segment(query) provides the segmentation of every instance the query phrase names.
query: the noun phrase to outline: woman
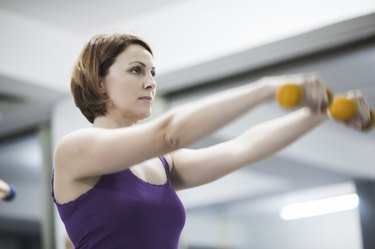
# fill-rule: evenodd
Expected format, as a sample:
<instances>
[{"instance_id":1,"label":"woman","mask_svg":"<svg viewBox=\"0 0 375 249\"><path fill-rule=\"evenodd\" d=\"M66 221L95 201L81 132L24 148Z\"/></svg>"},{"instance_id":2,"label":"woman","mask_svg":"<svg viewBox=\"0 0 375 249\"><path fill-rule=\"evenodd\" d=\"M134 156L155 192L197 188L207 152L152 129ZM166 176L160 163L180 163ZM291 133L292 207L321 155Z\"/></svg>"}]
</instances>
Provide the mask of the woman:
<instances>
[{"instance_id":1,"label":"woman","mask_svg":"<svg viewBox=\"0 0 375 249\"><path fill-rule=\"evenodd\" d=\"M54 162L53 197L61 217L65 224L69 236L76 248L147 248L176 249L181 231L185 221L185 211L175 191L201 185L215 180L243 166L271 155L289 144L325 120L328 100L325 87L319 79L313 75L298 75L283 77L270 77L175 108L150 122L136 125L137 122L149 117L155 96L156 86L155 76L156 72L152 51L148 45L139 37L124 34L96 35L84 48L73 70L71 85L75 102L87 119L92 123L93 127L76 131L63 137L56 148ZM229 141L207 148L195 150L183 148L210 134L259 104L273 99L277 88L286 82L294 82L305 88L306 96L306 106L284 117L260 124L251 128L240 136Z\"/></svg>"}]
</instances>

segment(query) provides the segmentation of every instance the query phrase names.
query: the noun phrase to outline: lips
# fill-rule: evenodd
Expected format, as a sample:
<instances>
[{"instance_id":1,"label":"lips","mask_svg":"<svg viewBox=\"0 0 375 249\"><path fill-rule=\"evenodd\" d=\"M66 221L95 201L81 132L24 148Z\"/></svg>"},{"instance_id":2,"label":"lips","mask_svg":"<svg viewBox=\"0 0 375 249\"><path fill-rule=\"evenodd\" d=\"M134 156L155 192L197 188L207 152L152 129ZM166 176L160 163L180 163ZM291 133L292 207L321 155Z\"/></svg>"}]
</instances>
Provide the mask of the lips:
<instances>
[{"instance_id":1,"label":"lips","mask_svg":"<svg viewBox=\"0 0 375 249\"><path fill-rule=\"evenodd\" d=\"M139 98L139 99L143 99L146 100L151 101L154 99L152 97L148 96L144 96Z\"/></svg>"}]
</instances>

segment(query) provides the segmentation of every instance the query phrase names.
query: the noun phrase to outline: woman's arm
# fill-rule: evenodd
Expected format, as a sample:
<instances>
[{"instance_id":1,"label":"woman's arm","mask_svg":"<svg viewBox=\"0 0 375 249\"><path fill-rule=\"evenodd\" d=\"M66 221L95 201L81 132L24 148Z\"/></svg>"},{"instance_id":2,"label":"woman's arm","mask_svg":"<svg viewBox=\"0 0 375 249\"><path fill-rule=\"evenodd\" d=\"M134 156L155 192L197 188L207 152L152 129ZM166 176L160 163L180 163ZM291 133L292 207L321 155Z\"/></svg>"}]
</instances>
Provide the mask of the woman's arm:
<instances>
[{"instance_id":1,"label":"woman's arm","mask_svg":"<svg viewBox=\"0 0 375 249\"><path fill-rule=\"evenodd\" d=\"M167 139L171 139L171 144L177 145L174 149L186 146L208 135L229 123L259 104L268 100L274 99L275 93L275 86L266 80L263 79L256 82L212 95L208 97L178 107L172 110L173 118L167 132Z\"/></svg>"},{"instance_id":2,"label":"woman's arm","mask_svg":"<svg viewBox=\"0 0 375 249\"><path fill-rule=\"evenodd\" d=\"M78 131L63 138L57 146L55 157L56 172L62 167L69 167L69 171L77 178L96 176L120 171L141 162L159 155L165 154L193 143L227 124L255 106L263 102L274 98L275 90L277 86L290 81L302 84L307 80L303 75L291 77L273 77L260 80L254 83L239 87L216 94L198 101L180 106L171 110L161 117L148 123L131 127L110 130L106 129L92 128Z\"/></svg>"},{"instance_id":3,"label":"woman's arm","mask_svg":"<svg viewBox=\"0 0 375 249\"><path fill-rule=\"evenodd\" d=\"M290 144L326 119L326 115L313 113L309 108L305 107L292 113L282 117L253 126L240 136L231 140L207 148L196 150L181 149L171 153L171 160L173 164L171 175L173 184L177 190L189 188L197 186L211 182L240 168L269 156Z\"/></svg>"}]
</instances>

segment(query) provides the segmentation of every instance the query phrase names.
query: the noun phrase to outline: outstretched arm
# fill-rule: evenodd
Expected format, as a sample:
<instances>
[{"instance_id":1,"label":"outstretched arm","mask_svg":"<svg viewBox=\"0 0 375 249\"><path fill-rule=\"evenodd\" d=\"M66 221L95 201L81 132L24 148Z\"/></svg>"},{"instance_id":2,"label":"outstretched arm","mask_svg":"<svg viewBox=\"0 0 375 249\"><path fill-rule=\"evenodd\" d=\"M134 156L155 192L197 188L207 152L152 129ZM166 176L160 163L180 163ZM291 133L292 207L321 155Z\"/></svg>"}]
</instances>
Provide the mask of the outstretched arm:
<instances>
[{"instance_id":1,"label":"outstretched arm","mask_svg":"<svg viewBox=\"0 0 375 249\"><path fill-rule=\"evenodd\" d=\"M305 103L308 107L304 107L290 114L252 127L238 137L211 147L197 150L180 149L174 152L168 157L170 162L173 166L172 171L172 181L176 189L181 189L188 188L204 184L215 180L239 168L257 161L269 156L288 145L308 132L327 118L328 97L325 87L318 80L307 84L304 89L306 95L307 95ZM358 92L348 91L347 96L355 101L358 110L355 116L345 122L347 126L362 130L371 125L371 114L369 105L362 93ZM268 79L272 82L272 78Z\"/></svg>"},{"instance_id":2,"label":"outstretched arm","mask_svg":"<svg viewBox=\"0 0 375 249\"><path fill-rule=\"evenodd\" d=\"M60 167L68 168L69 175L73 175L73 178L81 178L106 174L120 171L154 157L171 152L191 144L203 138L232 121L262 102L272 99L278 86L288 82L293 82L301 84L311 81L311 77L307 77L303 75L293 75L295 76L265 78L250 84L229 90L174 108L159 118L148 123L130 127L110 130L106 129L93 128L80 131L65 137L59 144L56 150L55 161L55 172L58 172Z\"/></svg>"},{"instance_id":3,"label":"outstretched arm","mask_svg":"<svg viewBox=\"0 0 375 249\"><path fill-rule=\"evenodd\" d=\"M167 138L171 138L176 145L176 148L186 146L210 134L220 128L224 126L261 103L274 98L275 90L275 86L269 81L263 79L253 83L218 93L200 100L183 105L171 110L174 116L167 132Z\"/></svg>"},{"instance_id":4,"label":"outstretched arm","mask_svg":"<svg viewBox=\"0 0 375 249\"><path fill-rule=\"evenodd\" d=\"M313 113L309 108L305 107L292 113L276 119L253 126L244 133L238 137L228 141L206 148L195 150L183 149L172 152L170 161L174 164L171 172L173 185L179 190L197 186L211 182L240 168L269 156L290 144L294 141L302 136L326 119L326 115Z\"/></svg>"}]
</instances>

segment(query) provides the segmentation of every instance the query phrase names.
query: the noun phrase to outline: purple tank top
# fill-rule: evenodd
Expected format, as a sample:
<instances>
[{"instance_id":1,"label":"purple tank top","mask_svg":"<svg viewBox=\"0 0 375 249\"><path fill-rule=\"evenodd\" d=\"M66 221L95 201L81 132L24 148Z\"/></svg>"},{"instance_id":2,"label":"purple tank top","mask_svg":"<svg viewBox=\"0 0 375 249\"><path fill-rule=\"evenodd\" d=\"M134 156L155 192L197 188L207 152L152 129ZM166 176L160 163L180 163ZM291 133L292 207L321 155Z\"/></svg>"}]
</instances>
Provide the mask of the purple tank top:
<instances>
[{"instance_id":1,"label":"purple tank top","mask_svg":"<svg viewBox=\"0 0 375 249\"><path fill-rule=\"evenodd\" d=\"M163 164L167 175L167 182L162 185L155 185L141 180L128 169L113 174L103 175L95 186L86 193L74 200L64 204L59 204L55 201L52 176L52 198L65 225L68 234L76 249L177 249L180 235L185 223L185 210L171 183L168 164L164 157L159 157Z\"/></svg>"}]
</instances>

